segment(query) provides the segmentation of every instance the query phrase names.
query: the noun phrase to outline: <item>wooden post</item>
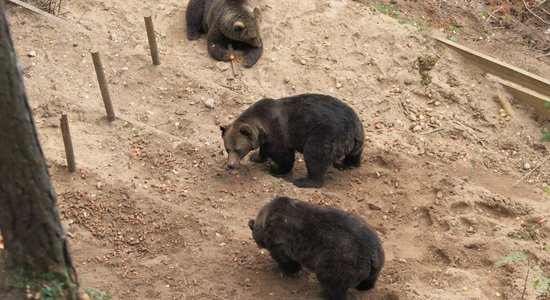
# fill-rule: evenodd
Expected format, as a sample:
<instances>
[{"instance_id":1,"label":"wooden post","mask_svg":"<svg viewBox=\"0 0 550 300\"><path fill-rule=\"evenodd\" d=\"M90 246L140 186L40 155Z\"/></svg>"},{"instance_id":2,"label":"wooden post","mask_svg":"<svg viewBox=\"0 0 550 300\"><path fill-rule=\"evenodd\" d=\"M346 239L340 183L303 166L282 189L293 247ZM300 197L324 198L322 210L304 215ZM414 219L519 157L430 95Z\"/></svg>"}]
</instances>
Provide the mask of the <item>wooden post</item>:
<instances>
[{"instance_id":1,"label":"wooden post","mask_svg":"<svg viewBox=\"0 0 550 300\"><path fill-rule=\"evenodd\" d=\"M68 168L69 172L74 172L76 169L76 167L74 155L72 142L67 115L63 112L60 119L60 122L62 134L65 150Z\"/></svg>"},{"instance_id":2,"label":"wooden post","mask_svg":"<svg viewBox=\"0 0 550 300\"><path fill-rule=\"evenodd\" d=\"M236 58L235 55L232 43L228 43L228 48L230 56L230 63L232 71L234 77L238 77L239 73L239 70L237 65L235 61Z\"/></svg>"},{"instance_id":3,"label":"wooden post","mask_svg":"<svg viewBox=\"0 0 550 300\"><path fill-rule=\"evenodd\" d=\"M154 27L152 21L151 15L146 15L148 16L144 16L145 24L149 43L151 54L152 60L154 65L160 65L160 61L158 51L155 34Z\"/></svg>"},{"instance_id":4,"label":"wooden post","mask_svg":"<svg viewBox=\"0 0 550 300\"><path fill-rule=\"evenodd\" d=\"M96 49L91 50L93 62L97 76L103 100L107 115L108 121L113 122L116 118L114 111L108 88L107 83L101 61L99 53L100 52Z\"/></svg>"}]
</instances>

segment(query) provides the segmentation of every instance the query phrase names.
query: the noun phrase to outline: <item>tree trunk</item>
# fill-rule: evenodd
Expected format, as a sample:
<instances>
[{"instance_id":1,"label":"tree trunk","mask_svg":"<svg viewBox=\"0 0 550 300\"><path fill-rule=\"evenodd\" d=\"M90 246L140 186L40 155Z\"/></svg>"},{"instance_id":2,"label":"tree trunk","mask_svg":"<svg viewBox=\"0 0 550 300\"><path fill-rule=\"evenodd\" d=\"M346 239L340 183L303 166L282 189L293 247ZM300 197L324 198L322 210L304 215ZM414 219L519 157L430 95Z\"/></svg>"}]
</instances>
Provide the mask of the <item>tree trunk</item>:
<instances>
[{"instance_id":1,"label":"tree trunk","mask_svg":"<svg viewBox=\"0 0 550 300\"><path fill-rule=\"evenodd\" d=\"M8 267L40 274L53 274L64 286L66 298L76 299L78 286L76 273L68 249L67 239L62 228L56 204L57 200L50 179L41 147L39 143L29 104L26 95L20 70L17 61L5 14L4 1L0 1L0 230L4 239L5 262Z\"/></svg>"}]
</instances>

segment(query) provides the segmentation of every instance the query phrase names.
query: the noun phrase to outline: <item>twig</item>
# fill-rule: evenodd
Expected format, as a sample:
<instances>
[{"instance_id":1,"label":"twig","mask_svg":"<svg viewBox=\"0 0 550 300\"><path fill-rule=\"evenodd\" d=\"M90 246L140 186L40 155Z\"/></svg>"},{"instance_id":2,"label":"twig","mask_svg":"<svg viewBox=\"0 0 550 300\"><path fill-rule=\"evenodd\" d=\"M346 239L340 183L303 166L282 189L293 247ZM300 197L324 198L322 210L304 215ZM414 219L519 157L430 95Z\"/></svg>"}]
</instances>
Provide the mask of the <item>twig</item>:
<instances>
[{"instance_id":1,"label":"twig","mask_svg":"<svg viewBox=\"0 0 550 300\"><path fill-rule=\"evenodd\" d=\"M519 180L514 184L514 186L518 184L527 178L532 173L537 169L544 164L544 162L550 158L550 155L549 155L545 157L537 166L532 169L527 173Z\"/></svg>"},{"instance_id":2,"label":"twig","mask_svg":"<svg viewBox=\"0 0 550 300\"><path fill-rule=\"evenodd\" d=\"M476 136L473 132L471 132L470 128L463 124L455 120L452 120L452 122L465 128L468 133L474 138L474 140L480 144L486 149L489 150L489 149L481 139Z\"/></svg>"},{"instance_id":3,"label":"twig","mask_svg":"<svg viewBox=\"0 0 550 300\"><path fill-rule=\"evenodd\" d=\"M536 59L539 59L543 57L550 56L550 52L544 54L537 56L536 55Z\"/></svg>"},{"instance_id":4,"label":"twig","mask_svg":"<svg viewBox=\"0 0 550 300\"><path fill-rule=\"evenodd\" d=\"M526 2L524 1L526 0L522 0L523 3L525 8L534 16L544 23L548 25L550 25L550 22L548 22L546 21L536 14L528 7Z\"/></svg>"},{"instance_id":5,"label":"twig","mask_svg":"<svg viewBox=\"0 0 550 300\"><path fill-rule=\"evenodd\" d=\"M229 49L230 61L232 72L234 77L236 77L239 75L239 71L238 68L235 63L235 55L233 47L231 43L229 43L228 47Z\"/></svg>"},{"instance_id":6,"label":"twig","mask_svg":"<svg viewBox=\"0 0 550 300\"><path fill-rule=\"evenodd\" d=\"M530 264L528 259L527 264L527 273L525 279L523 290L521 298L521 300L525 299L524 298L524 297L526 290L527 282L530 270Z\"/></svg>"},{"instance_id":7,"label":"twig","mask_svg":"<svg viewBox=\"0 0 550 300\"><path fill-rule=\"evenodd\" d=\"M430 134L443 130L445 128L439 127L441 128L437 128L427 132L423 132L419 134L425 135Z\"/></svg>"}]
</instances>

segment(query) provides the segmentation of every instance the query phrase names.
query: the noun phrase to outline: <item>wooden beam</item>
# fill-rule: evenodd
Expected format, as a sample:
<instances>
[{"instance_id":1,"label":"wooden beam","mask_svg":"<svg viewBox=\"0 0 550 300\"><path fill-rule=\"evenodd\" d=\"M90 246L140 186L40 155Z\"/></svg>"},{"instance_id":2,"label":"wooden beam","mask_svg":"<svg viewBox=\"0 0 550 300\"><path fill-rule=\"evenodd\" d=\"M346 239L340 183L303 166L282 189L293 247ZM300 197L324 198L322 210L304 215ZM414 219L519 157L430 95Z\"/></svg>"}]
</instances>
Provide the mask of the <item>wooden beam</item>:
<instances>
[{"instance_id":1,"label":"wooden beam","mask_svg":"<svg viewBox=\"0 0 550 300\"><path fill-rule=\"evenodd\" d=\"M549 80L521 69L478 52L444 38L437 37L436 40L446 45L455 50L463 56L471 61L480 68L489 73L491 73L503 79L525 87L543 95L550 96L550 82Z\"/></svg>"},{"instance_id":2,"label":"wooden beam","mask_svg":"<svg viewBox=\"0 0 550 300\"><path fill-rule=\"evenodd\" d=\"M505 87L507 91L511 94L519 101L523 103L527 104L531 106L536 110L539 115L548 120L550 120L550 107L545 106L546 103L550 103L550 97L541 94L510 81L500 78L496 76L489 75L488 77L492 80L500 84Z\"/></svg>"},{"instance_id":3,"label":"wooden beam","mask_svg":"<svg viewBox=\"0 0 550 300\"><path fill-rule=\"evenodd\" d=\"M18 5L34 12L42 15L52 19L59 20L64 20L54 15L42 10L22 1L16 0L8 0L8 1Z\"/></svg>"}]
</instances>

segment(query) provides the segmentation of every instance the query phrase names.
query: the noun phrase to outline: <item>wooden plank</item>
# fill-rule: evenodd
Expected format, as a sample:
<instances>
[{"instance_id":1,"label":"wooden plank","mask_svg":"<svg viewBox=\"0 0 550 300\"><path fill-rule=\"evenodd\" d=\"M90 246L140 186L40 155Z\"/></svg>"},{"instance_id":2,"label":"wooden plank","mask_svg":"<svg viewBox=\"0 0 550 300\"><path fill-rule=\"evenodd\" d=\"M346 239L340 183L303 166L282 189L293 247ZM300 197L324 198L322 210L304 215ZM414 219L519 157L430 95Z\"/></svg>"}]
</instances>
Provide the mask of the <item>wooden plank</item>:
<instances>
[{"instance_id":1,"label":"wooden plank","mask_svg":"<svg viewBox=\"0 0 550 300\"><path fill-rule=\"evenodd\" d=\"M536 110L539 115L548 120L550 120L550 107L545 106L546 103L550 103L550 97L543 95L532 90L526 88L520 85L498 77L489 75L489 78L500 84L505 87L507 91L511 94L519 101L523 103L527 104L531 106Z\"/></svg>"},{"instance_id":2,"label":"wooden plank","mask_svg":"<svg viewBox=\"0 0 550 300\"><path fill-rule=\"evenodd\" d=\"M16 0L8 0L8 1L23 7L34 12L42 15L52 19L59 20L64 20L54 15L35 7L29 4L22 1Z\"/></svg>"},{"instance_id":3,"label":"wooden plank","mask_svg":"<svg viewBox=\"0 0 550 300\"><path fill-rule=\"evenodd\" d=\"M444 38L437 37L436 40L450 47L458 52L463 56L471 61L486 72L491 73L505 80L516 83L543 95L550 96L550 82L549 80L516 67L488 56L459 44L448 40Z\"/></svg>"}]
</instances>

